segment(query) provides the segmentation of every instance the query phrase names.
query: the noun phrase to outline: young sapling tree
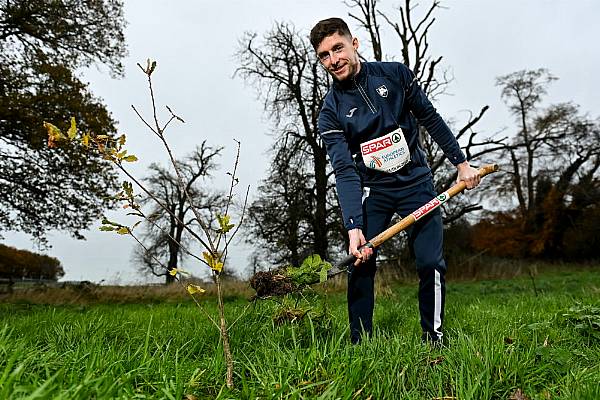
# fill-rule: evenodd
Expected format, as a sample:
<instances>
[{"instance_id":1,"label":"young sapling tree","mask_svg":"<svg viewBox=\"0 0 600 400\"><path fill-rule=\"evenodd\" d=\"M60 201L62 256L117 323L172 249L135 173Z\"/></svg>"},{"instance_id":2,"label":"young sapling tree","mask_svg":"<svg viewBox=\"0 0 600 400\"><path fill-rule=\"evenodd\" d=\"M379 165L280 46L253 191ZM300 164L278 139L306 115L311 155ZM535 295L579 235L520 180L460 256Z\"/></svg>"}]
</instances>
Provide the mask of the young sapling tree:
<instances>
[{"instance_id":1,"label":"young sapling tree","mask_svg":"<svg viewBox=\"0 0 600 400\"><path fill-rule=\"evenodd\" d=\"M115 136L78 131L75 119L71 119L69 129L64 133L52 123L43 122L48 134L48 147L54 147L60 144L79 147L83 151L95 151L100 153L103 158L112 162L128 179L122 183L122 189L113 198L122 203L127 215L137 219L132 225L112 221L104 217L100 230L131 236L144 250L149 251L135 228L144 220L153 225L170 239L179 245L182 251L211 270L211 275L216 287L218 316L213 316L201 305L196 296L205 292L204 288L189 281L186 277L190 273L180 268L169 268L164 262L153 256L155 263L161 266L185 289L202 313L207 317L220 333L226 365L226 383L228 388L233 388L233 359L229 337L229 332L244 312L232 323L228 324L223 299L222 273L227 261L228 252L231 242L236 235L244 219L249 191L249 185L245 191L237 225L233 223L230 213L234 205L234 199L240 195L238 187L239 183L237 176L241 143L237 141L236 156L232 171L228 173L228 191L220 211L208 219L195 205L190 187L186 185L181 165L175 158L165 135L166 130L173 121L185 122L166 105L169 116L165 123L161 123L158 116L152 80L152 75L156 67L156 62L148 60L146 67L137 64L147 77L152 113L152 117L148 120L132 105L133 110L152 134L158 138L168 156L174 170L178 188L184 195L198 225L186 224L136 177L127 168L128 163L135 162L139 159L125 148L126 135ZM144 211L138 202L140 195L134 194L134 183L144 194L144 198L151 199L182 227L203 250L200 257L187 246L177 240L167 231L152 220Z\"/></svg>"}]
</instances>

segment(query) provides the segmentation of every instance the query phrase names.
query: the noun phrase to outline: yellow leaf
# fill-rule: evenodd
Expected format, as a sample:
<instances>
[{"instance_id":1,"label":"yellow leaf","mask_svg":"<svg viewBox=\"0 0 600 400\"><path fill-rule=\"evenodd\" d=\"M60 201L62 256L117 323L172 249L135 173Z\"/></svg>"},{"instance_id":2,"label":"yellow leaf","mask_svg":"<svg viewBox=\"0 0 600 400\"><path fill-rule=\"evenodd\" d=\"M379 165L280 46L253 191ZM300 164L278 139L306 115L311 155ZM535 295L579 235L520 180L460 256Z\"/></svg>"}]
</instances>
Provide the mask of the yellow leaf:
<instances>
[{"instance_id":1,"label":"yellow leaf","mask_svg":"<svg viewBox=\"0 0 600 400\"><path fill-rule=\"evenodd\" d=\"M117 231L118 234L124 235L129 233L129 229L127 227L121 226L123 227L120 227Z\"/></svg>"},{"instance_id":2,"label":"yellow leaf","mask_svg":"<svg viewBox=\"0 0 600 400\"><path fill-rule=\"evenodd\" d=\"M136 156L134 155L129 155L127 156L122 158L123 161L130 162L134 162L138 160Z\"/></svg>"},{"instance_id":3,"label":"yellow leaf","mask_svg":"<svg viewBox=\"0 0 600 400\"><path fill-rule=\"evenodd\" d=\"M126 135L125 134L121 135L118 139L118 142L120 146L123 146L125 144L126 140Z\"/></svg>"},{"instance_id":4,"label":"yellow leaf","mask_svg":"<svg viewBox=\"0 0 600 400\"><path fill-rule=\"evenodd\" d=\"M178 271L177 268L174 268L170 270L169 273L172 276L176 276Z\"/></svg>"},{"instance_id":5,"label":"yellow leaf","mask_svg":"<svg viewBox=\"0 0 600 400\"><path fill-rule=\"evenodd\" d=\"M187 287L188 294L189 293L193 295L193 294L200 293L200 294L205 293L206 290L197 285L191 284L190 283Z\"/></svg>"},{"instance_id":6,"label":"yellow leaf","mask_svg":"<svg viewBox=\"0 0 600 400\"><path fill-rule=\"evenodd\" d=\"M46 130L47 130L48 134L48 147L52 148L56 147L56 143L65 138L61 131L54 125L50 123L44 121L43 125Z\"/></svg>"},{"instance_id":7,"label":"yellow leaf","mask_svg":"<svg viewBox=\"0 0 600 400\"><path fill-rule=\"evenodd\" d=\"M220 214L217 214L217 219L220 226L219 232L222 233L226 233L230 231L235 225L233 224L229 224L230 220L230 216L228 215L221 216Z\"/></svg>"},{"instance_id":8,"label":"yellow leaf","mask_svg":"<svg viewBox=\"0 0 600 400\"><path fill-rule=\"evenodd\" d=\"M217 272L221 272L223 267L223 263L221 261L220 255L218 254L215 256L212 254L208 252L203 252L203 257L211 269L217 271Z\"/></svg>"},{"instance_id":9,"label":"yellow leaf","mask_svg":"<svg viewBox=\"0 0 600 400\"><path fill-rule=\"evenodd\" d=\"M69 140L71 140L75 139L77 131L76 122L74 117L71 117L70 124L71 124L69 129L67 133Z\"/></svg>"},{"instance_id":10,"label":"yellow leaf","mask_svg":"<svg viewBox=\"0 0 600 400\"><path fill-rule=\"evenodd\" d=\"M81 141L83 146L87 148L89 148L90 134L88 133L86 133L82 135Z\"/></svg>"},{"instance_id":11,"label":"yellow leaf","mask_svg":"<svg viewBox=\"0 0 600 400\"><path fill-rule=\"evenodd\" d=\"M224 264L221 262L216 262L211 268L216 271L219 272L221 272Z\"/></svg>"}]
</instances>

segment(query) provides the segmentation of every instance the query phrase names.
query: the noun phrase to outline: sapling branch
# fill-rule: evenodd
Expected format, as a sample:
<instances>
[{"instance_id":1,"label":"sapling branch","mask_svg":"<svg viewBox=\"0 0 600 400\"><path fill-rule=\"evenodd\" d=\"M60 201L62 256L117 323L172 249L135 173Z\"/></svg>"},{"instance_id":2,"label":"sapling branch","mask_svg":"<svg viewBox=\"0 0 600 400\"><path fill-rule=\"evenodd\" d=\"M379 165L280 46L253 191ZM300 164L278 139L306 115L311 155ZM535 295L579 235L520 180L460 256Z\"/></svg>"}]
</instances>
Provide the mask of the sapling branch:
<instances>
[{"instance_id":1,"label":"sapling branch","mask_svg":"<svg viewBox=\"0 0 600 400\"><path fill-rule=\"evenodd\" d=\"M237 145L236 156L232 173L230 173L231 179L229 187L229 191L226 202L224 216L228 216L229 208L232 202L233 196L233 190L237 183L236 173L239 162L240 148L241 143L234 139ZM217 240L216 247L219 248L222 236L227 233L223 231L220 231ZM227 247L228 242L227 242L225 247Z\"/></svg>"},{"instance_id":2,"label":"sapling branch","mask_svg":"<svg viewBox=\"0 0 600 400\"><path fill-rule=\"evenodd\" d=\"M196 239L205 247L208 248L208 244L195 232L191 228L185 224L165 205L152 193L145 188L143 184L127 171L120 163L116 163L119 169L130 179L143 191L151 198L164 210L173 218L180 224Z\"/></svg>"},{"instance_id":3,"label":"sapling branch","mask_svg":"<svg viewBox=\"0 0 600 400\"><path fill-rule=\"evenodd\" d=\"M132 108L137 115L140 119L152 132L158 136L159 135L151 125L147 122L134 105L131 105Z\"/></svg>"},{"instance_id":4,"label":"sapling branch","mask_svg":"<svg viewBox=\"0 0 600 400\"><path fill-rule=\"evenodd\" d=\"M184 251L190 256L203 263L208 266L209 266L207 262L194 254L182 243L178 241L165 229L159 225L151 218L146 215L140 210L139 212L141 217L162 232L162 233L167 235L167 237L175 243Z\"/></svg>"},{"instance_id":5,"label":"sapling branch","mask_svg":"<svg viewBox=\"0 0 600 400\"><path fill-rule=\"evenodd\" d=\"M246 191L239 222L238 223L235 229L229 239L226 243L226 248L228 247L231 241L236 235L242 224L244 220L246 212L248 200L250 188L249 184Z\"/></svg>"},{"instance_id":6,"label":"sapling branch","mask_svg":"<svg viewBox=\"0 0 600 400\"><path fill-rule=\"evenodd\" d=\"M246 306L238 316L232 323L230 323L227 329L228 331L232 329L235 325L245 314L248 309L253 303L254 302L249 302Z\"/></svg>"},{"instance_id":7,"label":"sapling branch","mask_svg":"<svg viewBox=\"0 0 600 400\"><path fill-rule=\"evenodd\" d=\"M214 324L217 329L220 329L219 325L212 317L202 306L198 301L193 294L189 293L189 292L179 277L175 275L175 280L177 281L193 300L205 316ZM154 260L169 273L170 272L167 266L155 257L148 249L130 229L128 233L143 249L146 253L151 255Z\"/></svg>"},{"instance_id":8,"label":"sapling branch","mask_svg":"<svg viewBox=\"0 0 600 400\"><path fill-rule=\"evenodd\" d=\"M170 159L178 178L178 184L181 190L185 195L189 203L190 207L198 222L201 228L204 232L207 238L209 246L204 246L210 249L216 251L217 247L215 246L210 234L210 230L204 221L197 208L193 205L193 200L187 189L183 183L184 181L179 167L176 161L168 144L164 138L161 133L161 140L168 154Z\"/></svg>"},{"instance_id":9,"label":"sapling branch","mask_svg":"<svg viewBox=\"0 0 600 400\"><path fill-rule=\"evenodd\" d=\"M164 136L164 131L160 126L158 119L155 99L151 75L153 71L153 68L149 67L145 69L138 63L138 67L147 75L148 84L152 107L152 112L155 126L151 130L155 133L162 143L167 152L172 165L178 178L177 183L182 193L184 193L190 205L190 207L206 237L209 245L202 244L215 254L218 248L214 243L211 236L209 227L204 221L198 210L194 205L192 201L192 197L184 184L184 180L180 168L173 155L170 147ZM151 126L150 125L134 107L134 109L138 115L147 126ZM176 118L182 121L184 120L174 115L169 107L169 110L172 114L171 119Z\"/></svg>"}]
</instances>

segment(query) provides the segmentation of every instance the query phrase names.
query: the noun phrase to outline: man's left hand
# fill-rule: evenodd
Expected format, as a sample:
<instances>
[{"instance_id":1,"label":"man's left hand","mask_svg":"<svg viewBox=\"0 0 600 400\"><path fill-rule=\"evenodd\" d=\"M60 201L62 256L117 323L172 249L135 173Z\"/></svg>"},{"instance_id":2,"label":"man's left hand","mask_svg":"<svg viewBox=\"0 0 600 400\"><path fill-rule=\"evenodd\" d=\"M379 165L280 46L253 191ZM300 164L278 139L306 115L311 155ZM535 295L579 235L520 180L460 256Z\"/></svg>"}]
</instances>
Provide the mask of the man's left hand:
<instances>
[{"instance_id":1,"label":"man's left hand","mask_svg":"<svg viewBox=\"0 0 600 400\"><path fill-rule=\"evenodd\" d=\"M456 166L458 171L457 183L464 180L467 189L472 189L478 186L480 182L481 178L477 169L471 167L468 161L464 161L464 162Z\"/></svg>"}]
</instances>

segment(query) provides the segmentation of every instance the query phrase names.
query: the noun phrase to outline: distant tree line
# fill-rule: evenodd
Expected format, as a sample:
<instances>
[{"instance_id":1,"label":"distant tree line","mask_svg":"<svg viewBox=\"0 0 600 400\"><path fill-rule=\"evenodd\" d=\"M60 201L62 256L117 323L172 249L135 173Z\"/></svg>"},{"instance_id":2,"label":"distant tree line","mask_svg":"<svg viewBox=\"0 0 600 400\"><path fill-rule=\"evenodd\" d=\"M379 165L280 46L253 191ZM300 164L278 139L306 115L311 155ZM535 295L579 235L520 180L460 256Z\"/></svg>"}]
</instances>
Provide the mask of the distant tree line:
<instances>
[{"instance_id":1,"label":"distant tree line","mask_svg":"<svg viewBox=\"0 0 600 400\"><path fill-rule=\"evenodd\" d=\"M35 253L25 250L21 250L8 246L0 244L0 279L5 279L12 281L25 278L30 279L57 280L64 276L64 271L59 260L49 256Z\"/></svg>"}]
</instances>

